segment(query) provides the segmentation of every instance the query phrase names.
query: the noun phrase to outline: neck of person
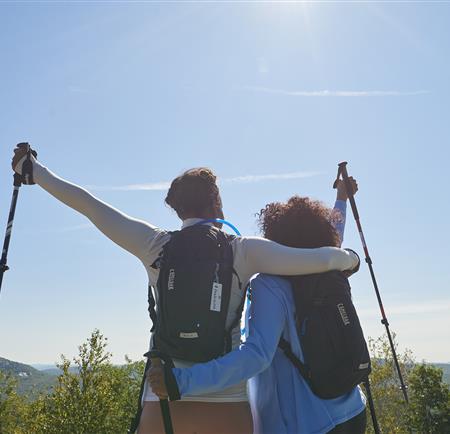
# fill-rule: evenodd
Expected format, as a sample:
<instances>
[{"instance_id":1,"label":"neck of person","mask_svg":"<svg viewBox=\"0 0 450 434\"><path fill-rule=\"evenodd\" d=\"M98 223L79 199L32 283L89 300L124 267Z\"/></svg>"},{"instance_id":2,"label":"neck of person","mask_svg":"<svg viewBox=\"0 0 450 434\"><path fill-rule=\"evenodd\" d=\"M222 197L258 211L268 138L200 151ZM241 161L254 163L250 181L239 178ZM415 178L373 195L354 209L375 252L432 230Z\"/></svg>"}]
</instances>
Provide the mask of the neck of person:
<instances>
[{"instance_id":1,"label":"neck of person","mask_svg":"<svg viewBox=\"0 0 450 434\"><path fill-rule=\"evenodd\" d=\"M224 219L223 212L217 213L210 213L192 214L187 214L182 217L182 228L188 227L198 223L203 220ZM223 225L218 222L211 222L207 224L213 225L218 228L221 229Z\"/></svg>"}]
</instances>

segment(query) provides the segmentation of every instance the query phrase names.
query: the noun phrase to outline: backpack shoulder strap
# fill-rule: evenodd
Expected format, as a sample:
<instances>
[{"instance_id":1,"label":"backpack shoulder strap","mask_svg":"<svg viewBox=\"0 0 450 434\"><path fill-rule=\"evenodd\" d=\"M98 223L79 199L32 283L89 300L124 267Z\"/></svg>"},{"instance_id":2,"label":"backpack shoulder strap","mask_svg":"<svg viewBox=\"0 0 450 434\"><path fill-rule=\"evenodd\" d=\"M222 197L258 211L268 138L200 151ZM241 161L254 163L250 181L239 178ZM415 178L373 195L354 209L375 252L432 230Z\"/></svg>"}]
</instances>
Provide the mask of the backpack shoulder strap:
<instances>
[{"instance_id":1,"label":"backpack shoulder strap","mask_svg":"<svg viewBox=\"0 0 450 434\"><path fill-rule=\"evenodd\" d=\"M148 285L148 310L150 318L152 322L152 327L150 331L153 332L155 329L157 320L156 307L156 301L153 294L153 287L150 282ZM163 247L155 261L149 266L154 269L158 271L161 267L161 262L164 254L166 253L174 234L178 233L180 231L170 231L169 234L171 238L169 240Z\"/></svg>"},{"instance_id":2,"label":"backpack shoulder strap","mask_svg":"<svg viewBox=\"0 0 450 434\"><path fill-rule=\"evenodd\" d=\"M305 275L303 276L292 276L287 279L290 281L295 306L297 321L297 330L301 327L313 302L313 295L316 289L318 282L317 275ZM303 378L309 383L311 375L309 367L298 358L293 352L290 343L281 336L278 346L284 353L285 355L297 369Z\"/></svg>"},{"instance_id":3,"label":"backpack shoulder strap","mask_svg":"<svg viewBox=\"0 0 450 434\"><path fill-rule=\"evenodd\" d=\"M281 337L278 346L284 353L291 362L298 370L304 379L308 382L310 378L310 371L307 366L302 362L300 360L292 351L290 343Z\"/></svg>"},{"instance_id":4,"label":"backpack shoulder strap","mask_svg":"<svg viewBox=\"0 0 450 434\"><path fill-rule=\"evenodd\" d=\"M247 289L243 292L241 301L235 313L235 317L233 321L229 327L226 331L225 340L226 345L225 352L227 353L232 351L232 332L235 327L237 327L241 319L244 306L246 298ZM239 282L239 288L242 289L242 285L237 274L233 268L233 271L236 275Z\"/></svg>"},{"instance_id":5,"label":"backpack shoulder strap","mask_svg":"<svg viewBox=\"0 0 450 434\"><path fill-rule=\"evenodd\" d=\"M228 263L231 269L232 274L237 278L239 289L242 290L242 283L239 276L234 267L233 260L233 252L232 248L231 243L236 237L235 235L226 233L225 231L218 230L220 233L224 242L226 243L225 249L223 250L224 256L224 261ZM246 289L242 295L241 301L235 312L235 317L230 325L225 332L225 353L231 352L232 348L232 332L235 327L237 327L241 319L243 309L245 302Z\"/></svg>"},{"instance_id":6,"label":"backpack shoulder strap","mask_svg":"<svg viewBox=\"0 0 450 434\"><path fill-rule=\"evenodd\" d=\"M148 310L150 318L152 322L152 326L150 330L152 333L155 329L157 320L156 307L156 302L153 293L153 288L151 284L149 284L148 287Z\"/></svg>"}]
</instances>

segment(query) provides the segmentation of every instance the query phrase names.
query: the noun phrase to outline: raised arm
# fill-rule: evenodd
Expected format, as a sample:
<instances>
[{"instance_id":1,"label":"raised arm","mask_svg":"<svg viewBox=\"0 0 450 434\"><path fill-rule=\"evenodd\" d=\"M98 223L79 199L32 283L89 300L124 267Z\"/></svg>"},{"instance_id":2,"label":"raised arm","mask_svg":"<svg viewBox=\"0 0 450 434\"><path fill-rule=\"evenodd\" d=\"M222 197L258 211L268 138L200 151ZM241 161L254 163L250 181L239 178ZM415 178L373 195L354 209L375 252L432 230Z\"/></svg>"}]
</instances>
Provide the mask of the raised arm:
<instances>
[{"instance_id":1,"label":"raised arm","mask_svg":"<svg viewBox=\"0 0 450 434\"><path fill-rule=\"evenodd\" d=\"M335 228L339 235L340 241L340 245L342 245L344 238L345 227L346 219L346 201L337 199L332 213L331 222Z\"/></svg>"},{"instance_id":2,"label":"raised arm","mask_svg":"<svg viewBox=\"0 0 450 434\"><path fill-rule=\"evenodd\" d=\"M343 180L338 180L336 187L337 191L336 196L336 200L332 215L332 223L340 236L341 244L342 245L344 238L344 234L346 219L346 208L348 196L346 189L346 186ZM353 194L356 194L358 190L358 185L356 181L353 177L349 177L349 181L353 191Z\"/></svg>"},{"instance_id":3,"label":"raised arm","mask_svg":"<svg viewBox=\"0 0 450 434\"><path fill-rule=\"evenodd\" d=\"M41 164L33 156L33 172L34 182L40 186L60 201L70 207L84 215L105 235L114 242L146 263L155 259L163 244L167 241L168 233L143 221L130 217L95 197L86 190L57 176ZM23 159L16 162L15 167L13 159L13 168L20 174Z\"/></svg>"}]
</instances>

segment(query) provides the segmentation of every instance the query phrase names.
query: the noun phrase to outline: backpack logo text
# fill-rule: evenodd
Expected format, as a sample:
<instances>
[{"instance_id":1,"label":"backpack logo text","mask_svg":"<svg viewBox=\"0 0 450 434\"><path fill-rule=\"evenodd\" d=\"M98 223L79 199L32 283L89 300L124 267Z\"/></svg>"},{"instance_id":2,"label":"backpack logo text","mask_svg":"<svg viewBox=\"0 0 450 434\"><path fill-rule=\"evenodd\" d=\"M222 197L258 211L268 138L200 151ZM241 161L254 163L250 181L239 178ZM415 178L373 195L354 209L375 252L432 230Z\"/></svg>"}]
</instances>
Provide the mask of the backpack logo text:
<instances>
[{"instance_id":1,"label":"backpack logo text","mask_svg":"<svg viewBox=\"0 0 450 434\"><path fill-rule=\"evenodd\" d=\"M343 304L341 303L337 305L340 315L345 326L350 324L350 321L348 317L347 313Z\"/></svg>"},{"instance_id":2,"label":"backpack logo text","mask_svg":"<svg viewBox=\"0 0 450 434\"><path fill-rule=\"evenodd\" d=\"M174 269L170 269L168 279L168 290L170 291L174 289L175 275L175 271Z\"/></svg>"}]
</instances>

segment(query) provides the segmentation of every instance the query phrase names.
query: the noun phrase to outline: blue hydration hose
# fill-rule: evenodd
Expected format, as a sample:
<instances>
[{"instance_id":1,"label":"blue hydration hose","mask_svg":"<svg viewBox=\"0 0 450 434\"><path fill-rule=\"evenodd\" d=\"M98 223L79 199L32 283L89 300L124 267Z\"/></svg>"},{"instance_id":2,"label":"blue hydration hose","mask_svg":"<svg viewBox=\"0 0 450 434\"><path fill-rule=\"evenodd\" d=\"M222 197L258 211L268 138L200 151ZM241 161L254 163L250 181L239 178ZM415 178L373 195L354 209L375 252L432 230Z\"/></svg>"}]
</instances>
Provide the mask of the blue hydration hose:
<instances>
[{"instance_id":1,"label":"blue hydration hose","mask_svg":"<svg viewBox=\"0 0 450 434\"><path fill-rule=\"evenodd\" d=\"M226 225L230 227L236 234L236 235L241 236L241 234L237 228L234 225L227 221L223 219L204 219L194 225L198 225L206 223L221 223Z\"/></svg>"}]
</instances>

